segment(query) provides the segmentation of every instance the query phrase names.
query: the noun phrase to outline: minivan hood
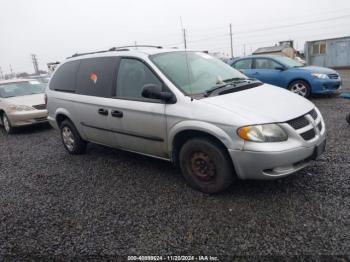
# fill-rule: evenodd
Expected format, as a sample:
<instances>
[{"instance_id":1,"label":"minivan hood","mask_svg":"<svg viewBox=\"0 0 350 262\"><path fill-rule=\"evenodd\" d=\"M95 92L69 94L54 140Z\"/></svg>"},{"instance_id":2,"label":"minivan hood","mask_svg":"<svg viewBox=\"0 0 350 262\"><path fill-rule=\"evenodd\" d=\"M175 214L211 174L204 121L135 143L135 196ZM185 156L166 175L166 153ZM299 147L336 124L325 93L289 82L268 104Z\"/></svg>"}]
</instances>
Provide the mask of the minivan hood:
<instances>
[{"instance_id":1,"label":"minivan hood","mask_svg":"<svg viewBox=\"0 0 350 262\"><path fill-rule=\"evenodd\" d=\"M44 93L40 93L42 94L37 94L22 96L7 98L6 98L3 100L10 104L20 105L24 105L29 106L45 104L44 97Z\"/></svg>"},{"instance_id":2,"label":"minivan hood","mask_svg":"<svg viewBox=\"0 0 350 262\"><path fill-rule=\"evenodd\" d=\"M304 67L299 67L296 69L304 70L308 71L312 73L316 73L331 74L337 74L337 72L335 70L328 68L316 66L306 66Z\"/></svg>"},{"instance_id":3,"label":"minivan hood","mask_svg":"<svg viewBox=\"0 0 350 262\"><path fill-rule=\"evenodd\" d=\"M252 124L256 124L280 122L284 122L298 117L305 114L313 109L314 107L313 103L302 97L282 88L266 84L254 88L219 96L211 97L201 100L232 112L248 120Z\"/></svg>"}]
</instances>

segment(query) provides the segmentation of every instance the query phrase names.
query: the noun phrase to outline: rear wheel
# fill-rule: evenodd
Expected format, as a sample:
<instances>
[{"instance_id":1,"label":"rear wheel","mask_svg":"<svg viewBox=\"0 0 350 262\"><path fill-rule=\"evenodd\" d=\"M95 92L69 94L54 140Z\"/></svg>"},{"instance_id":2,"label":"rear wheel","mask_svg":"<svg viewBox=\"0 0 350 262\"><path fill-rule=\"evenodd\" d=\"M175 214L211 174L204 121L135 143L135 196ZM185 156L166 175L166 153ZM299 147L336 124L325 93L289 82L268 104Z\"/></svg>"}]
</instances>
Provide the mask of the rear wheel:
<instances>
[{"instance_id":1,"label":"rear wheel","mask_svg":"<svg viewBox=\"0 0 350 262\"><path fill-rule=\"evenodd\" d=\"M12 134L14 132L14 128L11 125L10 121L5 113L4 113L2 117L2 122L4 127L4 131L5 130L7 134Z\"/></svg>"},{"instance_id":2,"label":"rear wheel","mask_svg":"<svg viewBox=\"0 0 350 262\"><path fill-rule=\"evenodd\" d=\"M79 133L72 122L68 120L64 120L61 124L60 126L61 134L62 141L67 151L71 154L81 154L85 152L87 143L81 137Z\"/></svg>"},{"instance_id":3,"label":"rear wheel","mask_svg":"<svg viewBox=\"0 0 350 262\"><path fill-rule=\"evenodd\" d=\"M215 142L204 138L199 138L197 139L192 139L186 142L182 147L180 151L180 165L182 173L184 177L190 186L204 193L219 193L227 188L232 184L234 177L234 173L232 163L223 148Z\"/></svg>"},{"instance_id":4,"label":"rear wheel","mask_svg":"<svg viewBox=\"0 0 350 262\"><path fill-rule=\"evenodd\" d=\"M311 89L309 84L306 82L302 80L295 80L297 81L293 81L289 86L288 89L292 92L301 96L307 98L309 97L311 93Z\"/></svg>"}]
</instances>

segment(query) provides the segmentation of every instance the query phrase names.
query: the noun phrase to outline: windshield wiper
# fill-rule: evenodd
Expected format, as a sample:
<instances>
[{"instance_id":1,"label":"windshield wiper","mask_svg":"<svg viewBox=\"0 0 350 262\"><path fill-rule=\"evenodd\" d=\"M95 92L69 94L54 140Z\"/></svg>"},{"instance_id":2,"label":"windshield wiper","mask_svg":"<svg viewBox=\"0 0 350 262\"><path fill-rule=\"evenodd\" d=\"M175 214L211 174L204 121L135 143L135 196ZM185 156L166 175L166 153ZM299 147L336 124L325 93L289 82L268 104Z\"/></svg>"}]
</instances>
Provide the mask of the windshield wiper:
<instances>
[{"instance_id":1,"label":"windshield wiper","mask_svg":"<svg viewBox=\"0 0 350 262\"><path fill-rule=\"evenodd\" d=\"M208 97L209 95L215 91L216 91L225 87L232 86L233 86L234 89L236 86L236 84L248 81L249 83L254 79L244 78L231 78L233 79L229 79L223 80L224 84L218 85L215 86L209 89L204 92L204 96Z\"/></svg>"},{"instance_id":2,"label":"windshield wiper","mask_svg":"<svg viewBox=\"0 0 350 262\"><path fill-rule=\"evenodd\" d=\"M232 78L223 80L222 82L226 82L225 83L229 82L242 80L246 80L248 78L244 78L236 77L237 78Z\"/></svg>"}]
</instances>

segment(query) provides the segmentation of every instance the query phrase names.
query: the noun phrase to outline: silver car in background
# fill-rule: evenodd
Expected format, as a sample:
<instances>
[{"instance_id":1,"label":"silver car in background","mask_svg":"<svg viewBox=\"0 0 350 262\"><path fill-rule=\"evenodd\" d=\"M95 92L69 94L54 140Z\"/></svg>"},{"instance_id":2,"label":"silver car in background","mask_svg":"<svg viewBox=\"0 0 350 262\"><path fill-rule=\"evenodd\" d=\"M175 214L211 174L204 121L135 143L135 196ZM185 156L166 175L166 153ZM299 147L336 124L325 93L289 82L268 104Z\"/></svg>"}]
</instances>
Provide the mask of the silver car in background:
<instances>
[{"instance_id":1,"label":"silver car in background","mask_svg":"<svg viewBox=\"0 0 350 262\"><path fill-rule=\"evenodd\" d=\"M28 79L14 79L12 80L0 81L0 123L8 134L12 133L16 127L17 127L47 122L47 113L45 101L45 96L44 92L46 87L46 84L41 83L36 80Z\"/></svg>"},{"instance_id":2,"label":"silver car in background","mask_svg":"<svg viewBox=\"0 0 350 262\"><path fill-rule=\"evenodd\" d=\"M322 115L313 103L289 91L248 78L228 65L204 53L180 50L156 48L152 49L144 48L135 49L123 47L95 53L76 55L68 59L57 68L50 81L47 89L49 121L52 126L60 130L63 144L70 154L79 154L85 151L87 141L168 160L179 166L185 179L194 188L206 193L217 193L228 187L236 177L243 179L275 179L287 176L303 168L325 151L326 130Z\"/></svg>"}]
</instances>

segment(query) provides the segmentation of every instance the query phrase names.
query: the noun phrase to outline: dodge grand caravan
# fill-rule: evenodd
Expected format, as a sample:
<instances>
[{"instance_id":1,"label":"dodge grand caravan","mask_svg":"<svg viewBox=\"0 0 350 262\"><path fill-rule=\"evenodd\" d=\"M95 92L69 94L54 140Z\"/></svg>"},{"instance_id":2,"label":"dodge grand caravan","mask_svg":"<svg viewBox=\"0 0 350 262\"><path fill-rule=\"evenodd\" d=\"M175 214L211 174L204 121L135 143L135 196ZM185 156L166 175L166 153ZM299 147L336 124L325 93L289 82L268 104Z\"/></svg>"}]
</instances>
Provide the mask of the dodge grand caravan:
<instances>
[{"instance_id":1,"label":"dodge grand caravan","mask_svg":"<svg viewBox=\"0 0 350 262\"><path fill-rule=\"evenodd\" d=\"M53 127L60 130L63 144L70 154L80 154L85 152L87 141L168 160L179 166L185 179L194 188L206 193L217 193L228 187L236 177L243 179L275 179L287 176L305 167L309 162L318 158L325 149L326 129L322 115L313 103L300 96L277 87L248 78L230 66L202 52L176 50L176 49L122 47L93 53L77 54L69 58L57 68L50 81L47 93L49 120Z\"/></svg>"}]
</instances>

